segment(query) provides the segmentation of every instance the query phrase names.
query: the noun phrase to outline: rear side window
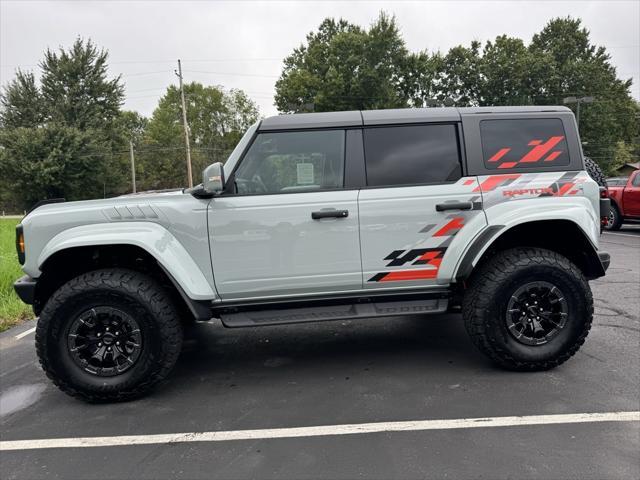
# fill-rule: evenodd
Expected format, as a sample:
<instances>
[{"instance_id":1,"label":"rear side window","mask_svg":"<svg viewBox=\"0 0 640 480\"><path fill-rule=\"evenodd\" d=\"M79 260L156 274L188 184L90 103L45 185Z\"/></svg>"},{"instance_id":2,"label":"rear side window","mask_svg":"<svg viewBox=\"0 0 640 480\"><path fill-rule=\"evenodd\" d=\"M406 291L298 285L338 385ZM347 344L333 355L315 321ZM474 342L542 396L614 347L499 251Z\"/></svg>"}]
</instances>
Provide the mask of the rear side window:
<instances>
[{"instance_id":1,"label":"rear side window","mask_svg":"<svg viewBox=\"0 0 640 480\"><path fill-rule=\"evenodd\" d=\"M484 163L486 168L491 170L550 167L569 165L570 159L563 125L561 119L514 119L510 120L484 120L480 122L480 128Z\"/></svg>"},{"instance_id":2,"label":"rear side window","mask_svg":"<svg viewBox=\"0 0 640 480\"><path fill-rule=\"evenodd\" d=\"M632 184L634 186L640 186L640 174L636 174L635 178L633 179Z\"/></svg>"},{"instance_id":3,"label":"rear side window","mask_svg":"<svg viewBox=\"0 0 640 480\"><path fill-rule=\"evenodd\" d=\"M364 130L364 138L367 184L371 186L390 186L441 183L458 180L461 176L461 167L456 125L423 125L369 128Z\"/></svg>"}]
</instances>

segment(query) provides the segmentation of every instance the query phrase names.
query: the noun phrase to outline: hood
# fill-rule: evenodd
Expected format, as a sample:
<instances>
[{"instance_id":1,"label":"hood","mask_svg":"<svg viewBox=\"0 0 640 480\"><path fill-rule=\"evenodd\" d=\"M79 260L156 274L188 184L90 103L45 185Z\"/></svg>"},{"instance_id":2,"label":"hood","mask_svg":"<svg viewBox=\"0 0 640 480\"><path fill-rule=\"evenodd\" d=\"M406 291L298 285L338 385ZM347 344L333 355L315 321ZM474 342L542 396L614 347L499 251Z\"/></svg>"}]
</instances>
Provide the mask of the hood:
<instances>
[{"instance_id":1,"label":"hood","mask_svg":"<svg viewBox=\"0 0 640 480\"><path fill-rule=\"evenodd\" d=\"M31 208L23 219L24 220L37 214L44 214L63 213L80 210L92 210L109 207L114 207L120 205L128 205L142 203L149 203L166 198L174 198L177 196L185 195L182 189L169 189L165 190L161 190L140 192L102 199L84 200L66 202L64 199L46 200L38 203Z\"/></svg>"}]
</instances>

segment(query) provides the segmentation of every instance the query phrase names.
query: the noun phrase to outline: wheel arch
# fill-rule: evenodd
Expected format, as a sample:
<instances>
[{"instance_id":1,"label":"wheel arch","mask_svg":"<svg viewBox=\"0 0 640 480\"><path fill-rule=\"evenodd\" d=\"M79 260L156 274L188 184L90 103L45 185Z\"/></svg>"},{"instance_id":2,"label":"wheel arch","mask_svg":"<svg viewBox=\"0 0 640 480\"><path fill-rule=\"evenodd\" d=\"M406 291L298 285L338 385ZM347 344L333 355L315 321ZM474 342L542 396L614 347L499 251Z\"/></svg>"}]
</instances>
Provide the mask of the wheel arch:
<instances>
[{"instance_id":1,"label":"wheel arch","mask_svg":"<svg viewBox=\"0 0 640 480\"><path fill-rule=\"evenodd\" d=\"M610 202L612 207L616 208L617 209L619 214L622 215L622 211L620 208L617 198L613 197L609 197Z\"/></svg>"},{"instance_id":2,"label":"wheel arch","mask_svg":"<svg viewBox=\"0 0 640 480\"><path fill-rule=\"evenodd\" d=\"M40 273L36 290L37 304L42 305L55 288L77 275L93 269L113 267L127 268L148 273L170 286L195 317L199 318L206 313L201 306L209 303L217 297L201 271L189 254L176 238L165 228L157 224L147 223L136 224L133 222L127 225L119 224L110 224L88 225L69 229L52 238L42 250L38 259L38 266Z\"/></svg>"},{"instance_id":3,"label":"wheel arch","mask_svg":"<svg viewBox=\"0 0 640 480\"><path fill-rule=\"evenodd\" d=\"M588 279L598 278L604 275L605 271L599 259L597 250L587 235L577 223L568 219L548 219L540 220L524 221L513 226L499 225L493 225L484 230L471 244L463 256L455 275L456 282L461 284L467 280L474 271L497 252L516 247L531 247L544 248L561 254L576 264Z\"/></svg>"}]
</instances>

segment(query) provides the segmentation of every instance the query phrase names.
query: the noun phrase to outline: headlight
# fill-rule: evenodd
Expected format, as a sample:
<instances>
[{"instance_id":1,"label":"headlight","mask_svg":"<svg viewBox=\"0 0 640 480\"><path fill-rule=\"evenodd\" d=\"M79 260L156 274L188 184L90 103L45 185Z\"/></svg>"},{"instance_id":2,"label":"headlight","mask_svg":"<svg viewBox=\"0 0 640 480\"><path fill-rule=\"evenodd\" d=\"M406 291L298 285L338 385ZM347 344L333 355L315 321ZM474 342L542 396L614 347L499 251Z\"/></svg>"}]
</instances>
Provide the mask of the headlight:
<instances>
[{"instance_id":1,"label":"headlight","mask_svg":"<svg viewBox=\"0 0 640 480\"><path fill-rule=\"evenodd\" d=\"M25 261L25 244L23 228L21 224L18 224L16 228L16 248L18 256L19 263L22 265Z\"/></svg>"}]
</instances>

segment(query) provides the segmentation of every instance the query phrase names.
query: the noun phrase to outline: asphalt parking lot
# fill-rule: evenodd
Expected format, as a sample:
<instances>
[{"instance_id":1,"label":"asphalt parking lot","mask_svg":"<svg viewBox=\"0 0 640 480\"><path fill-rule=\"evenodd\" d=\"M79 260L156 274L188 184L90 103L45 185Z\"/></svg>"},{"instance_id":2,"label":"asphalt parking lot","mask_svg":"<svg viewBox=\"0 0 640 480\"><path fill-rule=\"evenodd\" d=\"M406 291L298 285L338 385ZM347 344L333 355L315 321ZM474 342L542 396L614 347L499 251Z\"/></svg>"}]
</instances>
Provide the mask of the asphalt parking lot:
<instances>
[{"instance_id":1,"label":"asphalt parking lot","mask_svg":"<svg viewBox=\"0 0 640 480\"><path fill-rule=\"evenodd\" d=\"M88 405L64 395L49 383L36 362L31 321L0 335L0 413L2 442L60 438L137 436L121 445L80 448L62 442L59 448L0 451L0 478L5 479L58 478L407 478L572 478L579 479L640 478L640 421L521 424L486 426L463 421L459 428L380 429L362 433L338 434L349 424L545 415L630 412L640 411L640 227L636 226L602 236L603 247L613 255L608 276L592 283L596 305L596 320L585 345L572 360L553 371L527 374L506 372L494 367L471 347L459 315L354 321L253 329L226 330L218 325L198 325L191 334L173 377L165 387L143 400L122 404ZM210 436L204 441L173 441L145 444L150 435L197 432L228 432L226 438ZM299 437L278 438L279 428L328 426L321 434L312 435L304 428ZM260 430L259 439L238 431Z\"/></svg>"}]
</instances>

